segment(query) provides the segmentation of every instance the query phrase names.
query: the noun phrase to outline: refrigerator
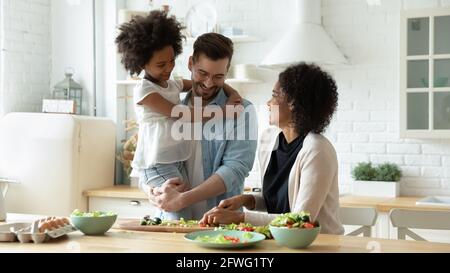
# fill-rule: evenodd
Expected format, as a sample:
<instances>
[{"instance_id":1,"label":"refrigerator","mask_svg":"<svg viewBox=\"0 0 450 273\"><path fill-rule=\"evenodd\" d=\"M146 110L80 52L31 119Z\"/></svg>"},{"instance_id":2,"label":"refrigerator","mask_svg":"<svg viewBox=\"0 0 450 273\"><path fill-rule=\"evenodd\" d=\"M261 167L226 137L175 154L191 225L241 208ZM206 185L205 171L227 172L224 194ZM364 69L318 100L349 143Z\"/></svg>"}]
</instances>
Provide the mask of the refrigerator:
<instances>
[{"instance_id":1,"label":"refrigerator","mask_svg":"<svg viewBox=\"0 0 450 273\"><path fill-rule=\"evenodd\" d=\"M0 181L10 181L8 191L5 198L5 208L8 213L21 213L58 216L68 216L74 209L87 210L87 198L82 195L84 190L100 188L114 185L115 150L115 138L116 130L114 121L103 118L62 114L36 113L10 113L0 119Z\"/></svg>"}]
</instances>

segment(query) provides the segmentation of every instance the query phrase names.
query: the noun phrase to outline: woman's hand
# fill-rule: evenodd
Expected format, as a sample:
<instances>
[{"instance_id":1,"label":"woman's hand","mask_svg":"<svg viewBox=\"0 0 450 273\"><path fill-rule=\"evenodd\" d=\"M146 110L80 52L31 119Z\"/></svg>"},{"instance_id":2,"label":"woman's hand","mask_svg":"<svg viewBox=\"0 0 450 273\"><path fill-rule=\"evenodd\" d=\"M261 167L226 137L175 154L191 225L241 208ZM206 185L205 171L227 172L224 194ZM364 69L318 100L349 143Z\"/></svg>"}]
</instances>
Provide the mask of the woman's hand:
<instances>
[{"instance_id":1,"label":"woman's hand","mask_svg":"<svg viewBox=\"0 0 450 273\"><path fill-rule=\"evenodd\" d=\"M238 224L242 222L244 222L244 212L230 210L216 207L205 213L203 217L200 221L199 223L203 225L210 225L210 226L214 225L216 226L220 224L227 224L234 223Z\"/></svg>"},{"instance_id":2,"label":"woman's hand","mask_svg":"<svg viewBox=\"0 0 450 273\"><path fill-rule=\"evenodd\" d=\"M248 209L253 209L255 205L254 206L255 201L254 197L251 195L246 195L242 194L244 195L238 195L221 201L218 206L220 208L230 210L236 210L242 208L240 207L245 207Z\"/></svg>"}]
</instances>

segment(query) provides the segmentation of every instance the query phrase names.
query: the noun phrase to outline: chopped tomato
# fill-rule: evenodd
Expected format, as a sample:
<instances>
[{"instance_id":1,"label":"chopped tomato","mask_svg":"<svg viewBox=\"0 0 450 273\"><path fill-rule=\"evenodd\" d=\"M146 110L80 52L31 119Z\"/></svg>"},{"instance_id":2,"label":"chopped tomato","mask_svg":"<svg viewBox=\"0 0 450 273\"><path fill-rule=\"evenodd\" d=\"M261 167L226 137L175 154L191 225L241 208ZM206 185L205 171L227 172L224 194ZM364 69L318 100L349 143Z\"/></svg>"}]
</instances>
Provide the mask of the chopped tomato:
<instances>
[{"instance_id":1,"label":"chopped tomato","mask_svg":"<svg viewBox=\"0 0 450 273\"><path fill-rule=\"evenodd\" d=\"M291 223L287 223L286 225L288 228L292 228L292 224Z\"/></svg>"},{"instance_id":2,"label":"chopped tomato","mask_svg":"<svg viewBox=\"0 0 450 273\"><path fill-rule=\"evenodd\" d=\"M241 231L245 231L250 232L254 231L254 228L252 227L244 227L239 230Z\"/></svg>"},{"instance_id":3,"label":"chopped tomato","mask_svg":"<svg viewBox=\"0 0 450 273\"><path fill-rule=\"evenodd\" d=\"M241 240L237 237L229 236L224 236L224 239L232 242L233 243L239 243L240 241Z\"/></svg>"},{"instance_id":4,"label":"chopped tomato","mask_svg":"<svg viewBox=\"0 0 450 273\"><path fill-rule=\"evenodd\" d=\"M305 228L314 228L315 227L314 224L307 222L308 223L304 223L303 226Z\"/></svg>"}]
</instances>

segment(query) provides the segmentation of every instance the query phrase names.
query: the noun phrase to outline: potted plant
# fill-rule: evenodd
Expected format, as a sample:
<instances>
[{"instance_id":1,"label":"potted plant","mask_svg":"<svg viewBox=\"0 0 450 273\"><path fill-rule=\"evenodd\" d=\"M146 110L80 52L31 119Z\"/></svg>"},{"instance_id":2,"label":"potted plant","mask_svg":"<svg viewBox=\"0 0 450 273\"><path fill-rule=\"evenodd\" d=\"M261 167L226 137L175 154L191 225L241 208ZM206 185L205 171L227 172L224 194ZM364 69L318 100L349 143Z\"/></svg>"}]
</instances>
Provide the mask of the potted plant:
<instances>
[{"instance_id":1,"label":"potted plant","mask_svg":"<svg viewBox=\"0 0 450 273\"><path fill-rule=\"evenodd\" d=\"M357 195L368 196L393 197L399 196L400 187L399 182L402 176L402 173L400 169L396 164L390 163L385 163L375 167L369 162L362 162L352 169L352 176L354 180L353 187L353 194Z\"/></svg>"}]
</instances>

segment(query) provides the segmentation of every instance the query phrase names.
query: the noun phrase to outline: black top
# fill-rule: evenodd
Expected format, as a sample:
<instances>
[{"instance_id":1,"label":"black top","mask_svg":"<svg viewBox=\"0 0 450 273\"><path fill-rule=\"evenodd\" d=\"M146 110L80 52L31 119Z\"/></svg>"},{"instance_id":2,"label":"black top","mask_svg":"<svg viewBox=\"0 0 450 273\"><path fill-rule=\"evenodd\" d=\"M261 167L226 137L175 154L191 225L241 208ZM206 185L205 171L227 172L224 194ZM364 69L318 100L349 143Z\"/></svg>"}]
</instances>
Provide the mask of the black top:
<instances>
[{"instance_id":1,"label":"black top","mask_svg":"<svg viewBox=\"0 0 450 273\"><path fill-rule=\"evenodd\" d=\"M288 185L289 175L299 152L303 145L304 137L298 137L290 143L287 143L283 133L281 132L278 137L278 148L272 152L269 164L265 173L263 183L263 197L264 197L268 213L285 213L290 212L288 193Z\"/></svg>"}]
</instances>

